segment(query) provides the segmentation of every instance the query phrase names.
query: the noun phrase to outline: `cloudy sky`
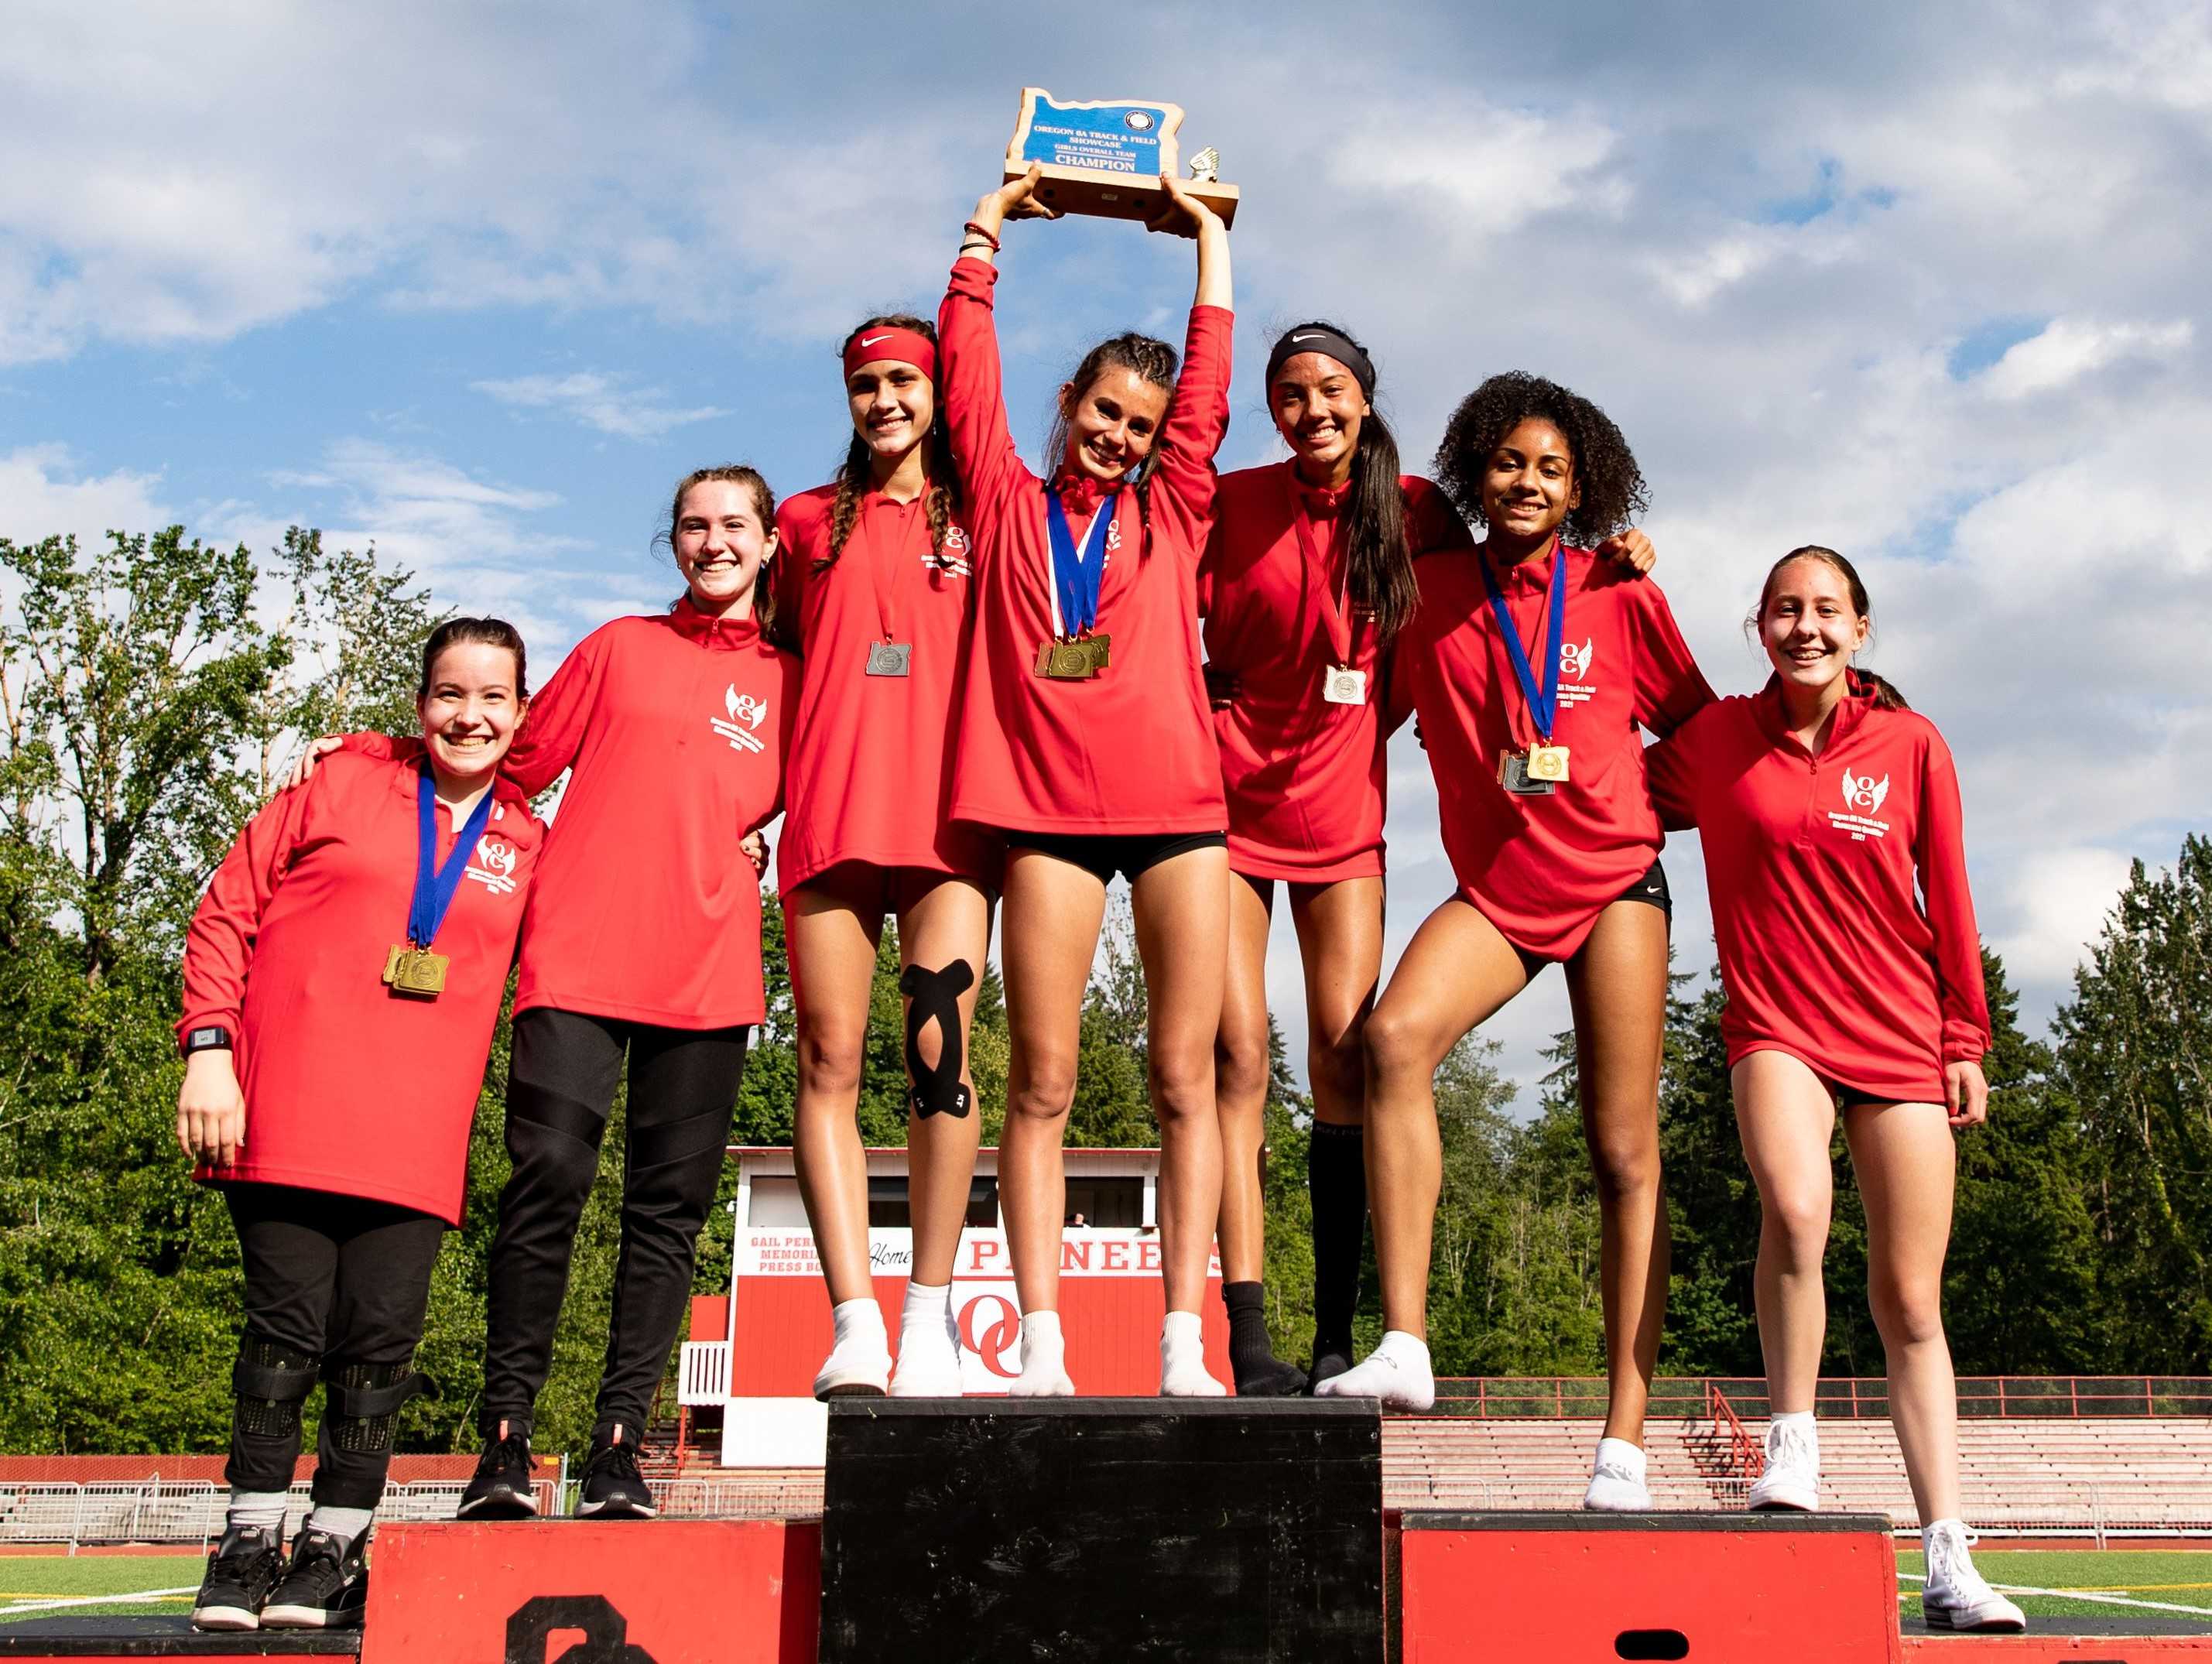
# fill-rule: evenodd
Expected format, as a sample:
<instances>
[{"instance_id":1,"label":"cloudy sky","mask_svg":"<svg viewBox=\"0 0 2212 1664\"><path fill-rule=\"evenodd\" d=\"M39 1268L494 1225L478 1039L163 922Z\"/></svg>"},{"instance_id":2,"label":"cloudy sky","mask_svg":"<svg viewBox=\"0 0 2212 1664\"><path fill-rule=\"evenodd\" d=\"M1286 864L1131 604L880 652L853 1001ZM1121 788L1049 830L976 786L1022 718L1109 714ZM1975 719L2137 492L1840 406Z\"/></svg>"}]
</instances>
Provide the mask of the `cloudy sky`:
<instances>
[{"instance_id":1,"label":"cloudy sky","mask_svg":"<svg viewBox=\"0 0 2212 1664\"><path fill-rule=\"evenodd\" d=\"M674 479L697 464L750 459L784 492L819 483L846 442L834 346L869 308L932 310L964 212L993 184L1021 87L1182 101L1187 151L1211 143L1245 196L1236 233L1239 369L1224 467L1279 456L1256 380L1273 328L1318 313L1343 319L1375 349L1388 411L1417 466L1454 401L1488 373L1520 367L1597 398L1625 428L1650 480L1662 581L1712 682L1725 693L1761 678L1739 623L1771 559L1806 540L1852 554L1875 593L1880 667L1943 727L1960 760L1980 919L2040 1021L2053 1008L2132 858L2169 863L2185 831L2212 826L2212 706L2199 685L2212 615L2212 393L2206 374L2212 237L2212 14L2201 5L1715 4L1163 7L937 6L748 10L678 3L141 6L17 0L0 75L10 136L0 185L0 535L186 525L261 545L300 522L414 566L449 604L501 610L525 625L544 661L605 618L665 602L676 580L648 544ZM1018 228L1001 294L1017 434L1040 441L1049 392L1092 337L1131 325L1173 334L1189 292L1188 246L1111 223ZM1391 953L1449 887L1424 761L1407 734L1393 755ZM1551 975L1493 1024L1519 1075L1567 1011ZM1710 965L1709 923L1693 840L1669 845L1682 963ZM1295 1053L1303 1042L1293 945L1281 928L1271 976Z\"/></svg>"}]
</instances>

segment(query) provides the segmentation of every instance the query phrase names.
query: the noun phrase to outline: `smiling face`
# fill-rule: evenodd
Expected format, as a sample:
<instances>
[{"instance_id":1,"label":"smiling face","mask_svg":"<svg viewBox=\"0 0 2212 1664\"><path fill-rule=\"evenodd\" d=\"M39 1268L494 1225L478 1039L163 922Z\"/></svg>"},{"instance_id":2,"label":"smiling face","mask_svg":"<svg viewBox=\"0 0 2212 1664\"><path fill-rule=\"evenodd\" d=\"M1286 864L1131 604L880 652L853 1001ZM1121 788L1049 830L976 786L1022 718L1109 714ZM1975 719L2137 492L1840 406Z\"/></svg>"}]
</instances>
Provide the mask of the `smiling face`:
<instances>
[{"instance_id":1,"label":"smiling face","mask_svg":"<svg viewBox=\"0 0 2212 1664\"><path fill-rule=\"evenodd\" d=\"M1117 483L1145 462L1155 443L1170 401L1170 391L1122 366L1108 366L1079 392L1072 383L1062 386L1061 409L1067 423L1066 463L1072 470L1109 485Z\"/></svg>"},{"instance_id":2,"label":"smiling face","mask_svg":"<svg viewBox=\"0 0 2212 1664\"><path fill-rule=\"evenodd\" d=\"M1853 654L1866 646L1870 623L1855 604L1847 580L1833 565L1815 556L1805 556L1786 562L1770 579L1759 619L1761 640L1777 673L1784 683L1810 692L1824 690L1844 674Z\"/></svg>"},{"instance_id":3,"label":"smiling face","mask_svg":"<svg viewBox=\"0 0 2212 1664\"><path fill-rule=\"evenodd\" d=\"M417 706L422 731L434 764L441 775L463 782L488 779L506 755L528 701L520 693L517 658L510 648L483 642L462 641L447 647L434 661Z\"/></svg>"},{"instance_id":4,"label":"smiling face","mask_svg":"<svg viewBox=\"0 0 2212 1664\"><path fill-rule=\"evenodd\" d=\"M1482 479L1481 495L1484 519L1493 536L1526 553L1543 547L1581 501L1571 448L1565 436L1551 422L1531 416L1515 424L1492 451Z\"/></svg>"},{"instance_id":5,"label":"smiling face","mask_svg":"<svg viewBox=\"0 0 2212 1664\"><path fill-rule=\"evenodd\" d=\"M1314 483L1339 483L1346 476L1358 445L1362 422L1371 409L1353 372L1336 359L1316 351L1292 355L1281 365L1269 389L1271 412L1279 433L1296 454L1303 475Z\"/></svg>"},{"instance_id":6,"label":"smiling face","mask_svg":"<svg viewBox=\"0 0 2212 1664\"><path fill-rule=\"evenodd\" d=\"M691 601L700 610L717 617L750 616L756 580L762 563L774 550L776 537L764 520L755 493L743 481L707 480L691 486L678 506L672 537L675 562L690 586Z\"/></svg>"},{"instance_id":7,"label":"smiling face","mask_svg":"<svg viewBox=\"0 0 2212 1664\"><path fill-rule=\"evenodd\" d=\"M930 380L917 366L897 360L873 360L859 366L846 378L851 415L855 431L881 465L893 466L926 437L934 416L934 388Z\"/></svg>"}]
</instances>

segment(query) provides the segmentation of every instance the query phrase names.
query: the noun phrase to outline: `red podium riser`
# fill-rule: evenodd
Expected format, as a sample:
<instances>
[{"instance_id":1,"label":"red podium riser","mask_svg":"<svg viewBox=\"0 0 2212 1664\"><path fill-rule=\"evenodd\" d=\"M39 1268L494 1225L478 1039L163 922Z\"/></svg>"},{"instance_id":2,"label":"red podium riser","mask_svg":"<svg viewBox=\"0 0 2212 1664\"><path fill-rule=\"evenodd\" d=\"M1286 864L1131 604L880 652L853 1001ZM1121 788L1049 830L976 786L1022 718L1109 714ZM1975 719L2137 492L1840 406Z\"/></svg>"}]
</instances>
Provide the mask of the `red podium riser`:
<instances>
[{"instance_id":1,"label":"red podium riser","mask_svg":"<svg viewBox=\"0 0 2212 1664\"><path fill-rule=\"evenodd\" d=\"M1664 1514L1630 1515L1538 1513L1448 1514L1407 1512L1400 1546L1403 1664L1489 1664L1510 1659L1544 1661L1686 1659L1705 1664L1896 1664L1902 1659L1896 1604L1895 1556L1887 1519L1875 1516Z\"/></svg>"},{"instance_id":2,"label":"red podium riser","mask_svg":"<svg viewBox=\"0 0 2212 1664\"><path fill-rule=\"evenodd\" d=\"M590 1657L632 1664L813 1664L819 1607L820 1527L811 1522L690 1521L392 1525L377 1533L361 1664L545 1664L585 1643Z\"/></svg>"}]
</instances>

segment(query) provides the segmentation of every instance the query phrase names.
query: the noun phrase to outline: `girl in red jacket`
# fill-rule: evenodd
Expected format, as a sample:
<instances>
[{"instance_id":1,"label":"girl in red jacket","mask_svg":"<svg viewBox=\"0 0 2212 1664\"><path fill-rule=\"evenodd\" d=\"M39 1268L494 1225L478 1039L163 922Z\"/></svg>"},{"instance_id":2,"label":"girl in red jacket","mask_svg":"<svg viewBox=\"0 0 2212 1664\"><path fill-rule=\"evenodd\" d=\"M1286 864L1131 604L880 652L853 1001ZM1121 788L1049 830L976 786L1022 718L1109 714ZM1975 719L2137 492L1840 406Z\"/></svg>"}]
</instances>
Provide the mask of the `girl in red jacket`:
<instances>
[{"instance_id":1,"label":"girl in red jacket","mask_svg":"<svg viewBox=\"0 0 2212 1664\"><path fill-rule=\"evenodd\" d=\"M804 662L778 865L798 1026L799 1076L793 1140L804 1195L832 1303L833 1350L815 1382L816 1394L959 1395L962 1354L949 1290L972 1179L979 1133L965 1047L987 955L1002 852L991 835L950 818L957 677L973 572L945 426L936 418L937 331L919 317L870 318L847 337L842 356L854 437L835 481L781 504L775 574L779 625ZM895 1377L869 1259L866 1169L855 1115L878 944L886 913L896 916L906 1011L913 1251Z\"/></svg>"},{"instance_id":2,"label":"girl in red jacket","mask_svg":"<svg viewBox=\"0 0 2212 1664\"><path fill-rule=\"evenodd\" d=\"M178 1108L178 1141L227 1199L243 1257L246 1313L235 1367L228 1517L191 1613L196 1625L212 1630L359 1625L367 1592L362 1548L389 1466L397 1412L417 1385L411 1370L442 1233L460 1224L469 1134L543 833L520 791L495 775L527 701L524 646L513 627L497 619L453 618L426 645L419 701L423 750L409 762L345 755L260 811L220 865L187 932L179 1040L187 1060ZM305 1400L319 1377L327 1389L309 1511L286 1565L280 1551Z\"/></svg>"},{"instance_id":3,"label":"girl in red jacket","mask_svg":"<svg viewBox=\"0 0 2212 1664\"><path fill-rule=\"evenodd\" d=\"M1986 1119L1987 1089L1980 1062L1990 1042L1979 943L1964 859L1959 786L1945 742L1887 683L1850 668L1871 634L1868 594L1851 564L1834 550L1807 545L1775 565L1752 620L1775 670L1763 692L1711 705L1650 754L1651 788L1668 825L1701 829L1726 1005L1722 1017L1741 1141L1763 1201L1756 1302L1773 1412L1751 1507L1810 1509L1819 1505L1819 1456L1814 1410L1826 1320L1822 1270L1832 1198L1829 1149L1838 1102L1867 1218L1870 1303L1887 1356L1891 1410L1923 1527L1929 1564L1923 1609L1932 1627L2020 1630L2023 1617L1974 1571L1960 1504L1955 1384L1941 1316L1942 1276L1952 1218L1955 1133Z\"/></svg>"},{"instance_id":4,"label":"girl in red jacket","mask_svg":"<svg viewBox=\"0 0 2212 1664\"><path fill-rule=\"evenodd\" d=\"M600 1140L626 1068L628 1079L622 1242L592 1442L576 1507L580 1516L650 1517L656 1507L635 1462L635 1443L678 1332L691 1280L696 1236L717 1189L750 1027L764 1016L758 874L740 841L779 812L799 665L764 641L755 604L757 573L775 546L773 495L755 470L735 465L696 471L677 489L667 537L688 590L665 613L613 620L581 641L540 693L503 767L508 778L533 795L568 774L521 942L505 1136L512 1166L489 1256L483 1457L459 1507L464 1518L501 1518L534 1513L530 1435L536 1397L547 1378L574 1234L597 1171ZM374 750L390 745L381 736L350 736L346 743Z\"/></svg>"},{"instance_id":5,"label":"girl in red jacket","mask_svg":"<svg viewBox=\"0 0 2212 1664\"><path fill-rule=\"evenodd\" d=\"M1641 472L1617 427L1587 399L1540 378L1510 373L1483 383L1455 412L1436 459L1439 483L1464 513L1488 528L1479 551L1442 553L1419 563L1422 606L1399 652L1438 788L1441 833L1460 888L1416 932L1367 1025L1368 1154L1387 1333L1375 1354L1322 1389L1425 1409L1435 1390L1424 1333L1431 1230L1441 1173L1432 1076L1449 1049L1553 963L1563 964L1575 1017L1578 1087L1602 1215L1601 1281L1612 1394L1586 1507L1648 1509L1641 1435L1667 1292L1668 1240L1660 1180L1656 1097L1667 986L1669 900L1657 857L1662 836L1643 779L1641 727L1665 735L1712 698L1656 586L1565 540L1614 535L1645 501Z\"/></svg>"},{"instance_id":6,"label":"girl in red jacket","mask_svg":"<svg viewBox=\"0 0 2212 1664\"><path fill-rule=\"evenodd\" d=\"M1173 349L1139 335L1121 335L1092 349L1062 389L1046 481L1023 465L1007 428L991 303L1000 232L1008 215L1036 215L1034 170L977 203L939 317L941 387L975 552L980 592L969 641L954 787L954 817L1003 832L1007 842L1002 949L1012 1043L1000 1182L1023 1321L1023 1371L1011 1390L1026 1395L1072 1393L1056 1307L1065 1193L1061 1140L1074 1089L1082 1008L1112 876L1128 877L1148 993L1147 1070L1164 1150L1159 1221L1165 1303L1160 1390L1173 1396L1223 1394L1203 1363L1200 1314L1222 1187L1212 1055L1225 970L1229 878L1221 779L1200 670L1195 585L1213 508L1212 457L1226 427L1232 313L1228 237L1218 217L1170 179L1158 228L1196 237L1198 278L1180 382Z\"/></svg>"},{"instance_id":7,"label":"girl in red jacket","mask_svg":"<svg viewBox=\"0 0 2212 1664\"><path fill-rule=\"evenodd\" d=\"M1237 1394L1285 1395L1302 1389L1307 1375L1273 1356L1263 1315L1261 1152L1272 1057L1264 969L1277 881L1284 882L1304 966L1314 1115L1308 1157L1315 1266L1312 1380L1320 1382L1348 1369L1367 1205L1362 1143L1364 1088L1361 1031L1380 977L1383 924L1383 822L1390 644L1414 612L1413 551L1470 546L1464 524L1430 481L1400 474L1395 439L1375 406L1376 370L1365 349L1330 323L1314 321L1285 331L1272 349L1266 383L1271 412L1291 457L1222 477L1199 592L1228 814L1231 907L1229 971L1217 1053L1224 1179L1219 1238Z\"/></svg>"}]
</instances>

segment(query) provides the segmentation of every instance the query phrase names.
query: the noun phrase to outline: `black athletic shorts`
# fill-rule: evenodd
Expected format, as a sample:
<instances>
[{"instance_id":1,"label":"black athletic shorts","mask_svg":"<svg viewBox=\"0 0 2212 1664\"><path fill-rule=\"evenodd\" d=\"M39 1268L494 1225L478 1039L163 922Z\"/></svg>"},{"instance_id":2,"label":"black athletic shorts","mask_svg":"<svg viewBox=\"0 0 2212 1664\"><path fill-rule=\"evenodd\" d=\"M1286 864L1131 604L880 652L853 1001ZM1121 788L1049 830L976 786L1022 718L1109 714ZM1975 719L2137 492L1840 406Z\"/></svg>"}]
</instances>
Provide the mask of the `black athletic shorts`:
<instances>
[{"instance_id":1,"label":"black athletic shorts","mask_svg":"<svg viewBox=\"0 0 2212 1664\"><path fill-rule=\"evenodd\" d=\"M1672 912L1671 895L1662 863L1656 859L1648 870L1619 896L1618 900L1644 902L1660 908L1671 924Z\"/></svg>"},{"instance_id":2,"label":"black athletic shorts","mask_svg":"<svg viewBox=\"0 0 2212 1664\"><path fill-rule=\"evenodd\" d=\"M1079 866L1108 884L1118 871L1133 884L1142 872L1171 858L1197 849L1226 847L1225 832L1153 835L1064 835L1010 830L1005 834L1009 850L1031 849Z\"/></svg>"}]
</instances>

